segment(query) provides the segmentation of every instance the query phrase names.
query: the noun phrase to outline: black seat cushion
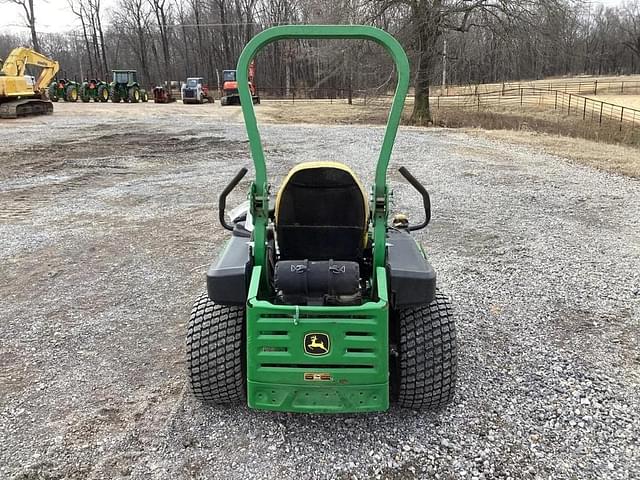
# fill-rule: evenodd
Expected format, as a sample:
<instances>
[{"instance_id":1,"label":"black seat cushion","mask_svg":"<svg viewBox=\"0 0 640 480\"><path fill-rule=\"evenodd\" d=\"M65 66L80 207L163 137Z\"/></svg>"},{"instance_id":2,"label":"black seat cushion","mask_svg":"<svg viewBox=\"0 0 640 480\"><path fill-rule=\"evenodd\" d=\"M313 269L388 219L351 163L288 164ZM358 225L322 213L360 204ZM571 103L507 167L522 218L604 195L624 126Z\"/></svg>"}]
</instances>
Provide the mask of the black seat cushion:
<instances>
[{"instance_id":1,"label":"black seat cushion","mask_svg":"<svg viewBox=\"0 0 640 480\"><path fill-rule=\"evenodd\" d=\"M281 259L338 260L357 260L362 256L367 220L368 210L361 186L349 170L335 166L311 166L307 167L299 166L292 172L279 192L276 210L276 232Z\"/></svg>"}]
</instances>

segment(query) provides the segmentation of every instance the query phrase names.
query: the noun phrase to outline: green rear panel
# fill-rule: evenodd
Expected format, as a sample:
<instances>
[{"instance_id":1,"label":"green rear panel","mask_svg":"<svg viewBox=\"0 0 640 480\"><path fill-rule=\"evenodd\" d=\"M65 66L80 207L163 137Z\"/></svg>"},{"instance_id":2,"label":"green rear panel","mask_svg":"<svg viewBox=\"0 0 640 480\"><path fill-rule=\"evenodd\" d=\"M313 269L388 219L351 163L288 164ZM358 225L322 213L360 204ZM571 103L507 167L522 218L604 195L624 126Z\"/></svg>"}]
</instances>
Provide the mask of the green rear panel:
<instances>
[{"instance_id":1,"label":"green rear panel","mask_svg":"<svg viewBox=\"0 0 640 480\"><path fill-rule=\"evenodd\" d=\"M332 413L383 411L389 407L388 358L388 313L386 276L383 268L378 274L378 301L352 307L325 307L277 305L257 298L260 283L261 267L253 267L247 310L247 355L248 403L251 408L281 411ZM305 343L309 344L309 337L315 333L329 336L328 352L321 355L311 355L305 351Z\"/></svg>"}]
</instances>

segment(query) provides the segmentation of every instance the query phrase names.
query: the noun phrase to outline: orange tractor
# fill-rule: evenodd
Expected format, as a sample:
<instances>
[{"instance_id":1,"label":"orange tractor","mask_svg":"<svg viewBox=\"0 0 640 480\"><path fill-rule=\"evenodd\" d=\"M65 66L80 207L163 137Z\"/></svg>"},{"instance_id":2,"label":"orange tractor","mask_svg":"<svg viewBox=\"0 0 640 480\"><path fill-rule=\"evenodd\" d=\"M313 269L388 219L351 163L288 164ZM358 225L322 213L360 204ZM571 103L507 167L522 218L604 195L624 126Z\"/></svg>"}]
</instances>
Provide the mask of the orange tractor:
<instances>
[{"instance_id":1,"label":"orange tractor","mask_svg":"<svg viewBox=\"0 0 640 480\"><path fill-rule=\"evenodd\" d=\"M223 83L220 101L222 106L229 105L241 105L236 76L236 70L223 70ZM253 61L249 64L248 77L248 82L253 104L260 104L260 98L258 95L254 80L255 76L255 62Z\"/></svg>"}]
</instances>

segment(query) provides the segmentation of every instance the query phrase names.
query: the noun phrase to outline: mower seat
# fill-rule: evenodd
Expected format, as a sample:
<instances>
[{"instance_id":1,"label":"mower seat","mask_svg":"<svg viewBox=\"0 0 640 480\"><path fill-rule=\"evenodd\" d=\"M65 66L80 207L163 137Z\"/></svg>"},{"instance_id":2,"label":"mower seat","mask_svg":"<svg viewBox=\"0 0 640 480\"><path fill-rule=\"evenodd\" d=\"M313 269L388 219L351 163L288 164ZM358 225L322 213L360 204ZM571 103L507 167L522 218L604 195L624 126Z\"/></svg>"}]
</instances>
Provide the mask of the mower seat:
<instances>
[{"instance_id":1,"label":"mower seat","mask_svg":"<svg viewBox=\"0 0 640 480\"><path fill-rule=\"evenodd\" d=\"M277 194L275 212L276 239L278 244L281 260L344 260L357 261L362 258L363 250L366 246L369 211L367 196L362 185L349 167L338 162L308 162L297 165L289 172Z\"/></svg>"}]
</instances>

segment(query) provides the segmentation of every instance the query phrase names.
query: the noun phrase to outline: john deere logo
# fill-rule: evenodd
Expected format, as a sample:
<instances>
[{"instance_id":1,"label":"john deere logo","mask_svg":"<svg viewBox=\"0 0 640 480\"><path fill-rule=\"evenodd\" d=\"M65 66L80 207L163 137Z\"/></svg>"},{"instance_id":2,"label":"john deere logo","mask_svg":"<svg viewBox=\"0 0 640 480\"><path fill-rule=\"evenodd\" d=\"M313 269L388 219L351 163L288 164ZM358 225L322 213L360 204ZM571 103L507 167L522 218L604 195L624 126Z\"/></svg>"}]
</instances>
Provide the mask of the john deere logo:
<instances>
[{"instance_id":1,"label":"john deere logo","mask_svg":"<svg viewBox=\"0 0 640 480\"><path fill-rule=\"evenodd\" d=\"M328 335L323 333L307 333L304 338L304 350L307 354L315 356L319 356L328 354L330 349L330 340Z\"/></svg>"}]
</instances>

